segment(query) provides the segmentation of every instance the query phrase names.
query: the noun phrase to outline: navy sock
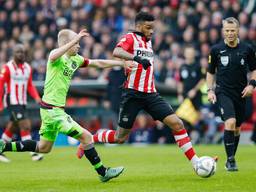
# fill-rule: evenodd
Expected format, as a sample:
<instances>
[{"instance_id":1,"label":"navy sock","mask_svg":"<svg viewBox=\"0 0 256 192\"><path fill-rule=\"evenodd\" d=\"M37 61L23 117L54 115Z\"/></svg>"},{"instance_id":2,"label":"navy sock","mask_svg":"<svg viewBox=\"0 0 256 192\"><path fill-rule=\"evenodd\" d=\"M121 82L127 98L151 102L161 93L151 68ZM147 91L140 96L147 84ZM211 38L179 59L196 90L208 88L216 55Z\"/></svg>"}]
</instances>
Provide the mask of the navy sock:
<instances>
[{"instance_id":1,"label":"navy sock","mask_svg":"<svg viewBox=\"0 0 256 192\"><path fill-rule=\"evenodd\" d=\"M23 152L27 151L36 152L37 141L31 140L25 140L25 141L9 142L5 144L5 148L4 148L3 152L6 151L12 151Z\"/></svg>"},{"instance_id":2,"label":"navy sock","mask_svg":"<svg viewBox=\"0 0 256 192\"><path fill-rule=\"evenodd\" d=\"M97 152L94 147L87 150L84 150L84 153L86 157L94 167L98 174L102 176L105 176L106 169L103 165L97 153Z\"/></svg>"},{"instance_id":3,"label":"navy sock","mask_svg":"<svg viewBox=\"0 0 256 192\"><path fill-rule=\"evenodd\" d=\"M233 158L234 154L235 140L234 131L224 130L224 142L226 153L228 159Z\"/></svg>"},{"instance_id":4,"label":"navy sock","mask_svg":"<svg viewBox=\"0 0 256 192\"><path fill-rule=\"evenodd\" d=\"M240 138L240 133L239 135L235 135L234 138L234 156L235 156L238 146Z\"/></svg>"}]
</instances>

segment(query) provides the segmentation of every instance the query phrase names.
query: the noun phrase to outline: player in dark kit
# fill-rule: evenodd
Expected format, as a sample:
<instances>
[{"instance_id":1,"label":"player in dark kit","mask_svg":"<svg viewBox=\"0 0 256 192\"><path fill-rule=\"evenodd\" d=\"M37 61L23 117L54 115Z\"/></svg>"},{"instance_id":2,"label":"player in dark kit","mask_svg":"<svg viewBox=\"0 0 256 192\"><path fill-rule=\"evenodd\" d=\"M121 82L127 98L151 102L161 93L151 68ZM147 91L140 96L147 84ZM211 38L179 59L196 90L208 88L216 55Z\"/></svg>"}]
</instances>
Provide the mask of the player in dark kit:
<instances>
[{"instance_id":1,"label":"player in dark kit","mask_svg":"<svg viewBox=\"0 0 256 192\"><path fill-rule=\"evenodd\" d=\"M235 158L240 136L240 124L244 121L245 109L245 97L251 96L256 84L256 58L255 53L251 47L243 42L239 42L238 36L239 30L239 23L234 17L228 17L223 22L223 29L224 41L212 47L209 57L209 66L206 79L208 88L208 99L213 103L217 102L219 106L222 118L225 124L224 137L224 143L227 157L227 161L225 167L227 171L238 171ZM248 69L253 72L251 74L251 79L247 85L247 75ZM215 84L215 73L216 75L216 87Z\"/></svg>"},{"instance_id":2,"label":"player in dark kit","mask_svg":"<svg viewBox=\"0 0 256 192\"><path fill-rule=\"evenodd\" d=\"M154 17L146 12L141 12L136 15L135 26L136 31L131 32L123 36L114 50L113 55L116 57L127 60L132 60L135 65L136 66L129 71L127 71L127 78L125 82L121 100L118 127L117 131L110 130L101 132L101 133L94 135L94 142L113 143L124 143L129 135L135 119L139 111L143 110L149 113L154 119L162 122L172 129L176 141L179 147L182 149L189 161L191 161L193 168L197 164L198 158L193 148L186 130L182 122L174 112L172 108L157 92L155 88L153 71L154 59L154 54L152 48L151 38L154 30ZM81 157L83 151L78 148L78 157Z\"/></svg>"}]
</instances>

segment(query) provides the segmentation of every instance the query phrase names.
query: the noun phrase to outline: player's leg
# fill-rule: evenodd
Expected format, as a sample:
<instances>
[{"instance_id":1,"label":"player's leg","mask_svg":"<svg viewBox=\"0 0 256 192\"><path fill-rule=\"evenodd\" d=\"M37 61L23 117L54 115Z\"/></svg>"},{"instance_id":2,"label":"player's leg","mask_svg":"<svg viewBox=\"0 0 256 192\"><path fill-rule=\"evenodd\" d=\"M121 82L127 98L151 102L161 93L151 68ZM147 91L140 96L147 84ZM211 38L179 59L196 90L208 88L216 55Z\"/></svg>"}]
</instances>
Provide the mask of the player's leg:
<instances>
[{"instance_id":1,"label":"player's leg","mask_svg":"<svg viewBox=\"0 0 256 192\"><path fill-rule=\"evenodd\" d=\"M239 126L240 127L236 127L234 134L234 138L235 136L234 141L234 157L236 154L239 143L240 139L240 133L241 127Z\"/></svg>"},{"instance_id":2,"label":"player's leg","mask_svg":"<svg viewBox=\"0 0 256 192\"><path fill-rule=\"evenodd\" d=\"M5 142L11 142L12 140L14 129L14 125L12 121L9 121L6 126L5 130L2 135L2 138L1 139ZM0 153L0 161L6 163L10 162L10 159L8 158L7 157L4 153Z\"/></svg>"},{"instance_id":3,"label":"player's leg","mask_svg":"<svg viewBox=\"0 0 256 192\"><path fill-rule=\"evenodd\" d=\"M239 143L240 137L240 133L241 127L240 127L245 118L245 100L238 99L238 100L233 102L235 110L236 117L236 121L234 133L234 150L233 155L234 157L230 163L227 162L226 169L230 171L238 171L237 163L236 162L235 157Z\"/></svg>"},{"instance_id":4,"label":"player's leg","mask_svg":"<svg viewBox=\"0 0 256 192\"><path fill-rule=\"evenodd\" d=\"M170 128L171 128L176 142L179 147L184 153L187 158L192 164L194 166L195 166L198 160L198 158L194 149L191 142L190 137L189 137L185 128L182 121L180 120L176 114L171 114L167 116L161 121L165 124Z\"/></svg>"},{"instance_id":5,"label":"player's leg","mask_svg":"<svg viewBox=\"0 0 256 192\"><path fill-rule=\"evenodd\" d=\"M118 127L116 131L115 130L111 130L103 131L94 135L93 136L93 142L96 143L111 143L109 144L117 143L121 144L125 142L127 139L129 135L130 131L130 129L126 129L124 128ZM84 149L82 145L83 144L80 144L77 149L77 153L76 154L79 159L80 159L83 157L84 153Z\"/></svg>"},{"instance_id":6,"label":"player's leg","mask_svg":"<svg viewBox=\"0 0 256 192\"><path fill-rule=\"evenodd\" d=\"M184 127L183 123L174 112L171 106L158 94L155 94L147 98L147 104L145 110L146 111L156 120L160 120L170 128L171 128L174 135L175 140L179 147L184 153L187 158L191 162L194 167L197 162L198 158L196 154L186 130Z\"/></svg>"},{"instance_id":7,"label":"player's leg","mask_svg":"<svg viewBox=\"0 0 256 192\"><path fill-rule=\"evenodd\" d=\"M54 143L54 141L45 140L44 138L40 139L40 141L30 140L20 141L12 142L8 142L6 143L1 140L0 141L0 153L3 152L7 151L12 152L28 152L26 151L32 152L49 153L51 150Z\"/></svg>"},{"instance_id":8,"label":"player's leg","mask_svg":"<svg viewBox=\"0 0 256 192\"><path fill-rule=\"evenodd\" d=\"M17 123L20 130L20 136L22 141L28 140L32 140L31 131L31 121L29 119L25 118L26 119L19 120ZM33 161L39 161L43 159L43 155L35 152L30 152Z\"/></svg>"},{"instance_id":9,"label":"player's leg","mask_svg":"<svg viewBox=\"0 0 256 192\"><path fill-rule=\"evenodd\" d=\"M40 140L39 142L34 140L27 140L14 142L10 142L4 143L1 139L0 142L0 153L3 152L7 151L18 152L23 152L27 151L34 152L46 153L50 152L58 133L58 129L59 129L62 116L60 115L58 111L52 110L54 109L50 110L40 109L40 113L42 122L39 134L40 134Z\"/></svg>"},{"instance_id":10,"label":"player's leg","mask_svg":"<svg viewBox=\"0 0 256 192\"><path fill-rule=\"evenodd\" d=\"M6 142L8 142L12 141L12 139L14 131L14 125L12 121L9 121L6 126L5 130L2 135L1 139Z\"/></svg>"},{"instance_id":11,"label":"player's leg","mask_svg":"<svg viewBox=\"0 0 256 192\"><path fill-rule=\"evenodd\" d=\"M92 136L87 130L83 129L83 133L78 139L81 143L80 147L82 147L84 152L83 152L86 158L88 159L95 169L100 176L100 180L103 182L106 182L111 179L117 177L123 172L124 168L125 167L107 168L105 167L102 162L93 144L93 141Z\"/></svg>"},{"instance_id":12,"label":"player's leg","mask_svg":"<svg viewBox=\"0 0 256 192\"><path fill-rule=\"evenodd\" d=\"M218 96L217 94L217 99L219 106L222 119L223 119L225 128L224 129L224 135L223 137L226 155L227 156L227 160L225 166L226 170L231 171L237 171L237 169L234 156L235 144L235 139L236 123L236 119L234 103L233 103L232 99L223 94L219 94Z\"/></svg>"},{"instance_id":13,"label":"player's leg","mask_svg":"<svg viewBox=\"0 0 256 192\"><path fill-rule=\"evenodd\" d=\"M234 103L235 107L236 117L236 128L234 134L235 137L234 142L235 143L234 146L234 157L236 154L239 143L240 137L241 124L244 122L245 119L245 117L246 111L245 113L246 107L246 105L245 100L242 100L241 102L240 98L238 101Z\"/></svg>"},{"instance_id":14,"label":"player's leg","mask_svg":"<svg viewBox=\"0 0 256 192\"><path fill-rule=\"evenodd\" d=\"M122 95L122 99L120 103L120 110L118 123L118 127L116 131L114 130L103 131L94 135L93 138L95 143L119 143L121 144L125 142L129 136L130 130L132 127L135 119L138 113L143 107L144 104L142 100L136 98L136 93L133 92L135 91L129 90L125 90Z\"/></svg>"},{"instance_id":15,"label":"player's leg","mask_svg":"<svg viewBox=\"0 0 256 192\"><path fill-rule=\"evenodd\" d=\"M6 129L3 135L2 136L3 141L6 142L11 142L12 140L13 133L16 132L17 127L18 129L18 124L19 120L25 119L24 118L24 113L23 106L19 105L8 105L8 107L7 108L10 114L10 122L8 122ZM2 159L6 158L2 153L1 155Z\"/></svg>"},{"instance_id":16,"label":"player's leg","mask_svg":"<svg viewBox=\"0 0 256 192\"><path fill-rule=\"evenodd\" d=\"M8 142L6 143L2 141L4 140L0 140L0 153L3 152L9 151L16 152L25 152L27 151L38 152L37 149L37 141L31 140L22 141L12 142Z\"/></svg>"},{"instance_id":17,"label":"player's leg","mask_svg":"<svg viewBox=\"0 0 256 192\"><path fill-rule=\"evenodd\" d=\"M124 167L110 168L106 168L103 164L94 146L93 141L92 135L85 129L84 129L77 123L68 115L65 112L63 115L63 121L61 122L62 126L59 131L64 134L74 138L80 141L80 146L83 150L83 153L92 165L96 171L99 175L102 182L105 182L120 175L123 171Z\"/></svg>"},{"instance_id":18,"label":"player's leg","mask_svg":"<svg viewBox=\"0 0 256 192\"><path fill-rule=\"evenodd\" d=\"M26 107L25 105L21 105L16 108L16 115L17 113L15 120L16 118L16 123L18 127L20 132L20 136L22 141L28 140L32 140L31 131L31 121L27 118ZM32 155L32 160L35 161L39 161L43 159L43 155L35 152L30 152L31 157Z\"/></svg>"}]
</instances>

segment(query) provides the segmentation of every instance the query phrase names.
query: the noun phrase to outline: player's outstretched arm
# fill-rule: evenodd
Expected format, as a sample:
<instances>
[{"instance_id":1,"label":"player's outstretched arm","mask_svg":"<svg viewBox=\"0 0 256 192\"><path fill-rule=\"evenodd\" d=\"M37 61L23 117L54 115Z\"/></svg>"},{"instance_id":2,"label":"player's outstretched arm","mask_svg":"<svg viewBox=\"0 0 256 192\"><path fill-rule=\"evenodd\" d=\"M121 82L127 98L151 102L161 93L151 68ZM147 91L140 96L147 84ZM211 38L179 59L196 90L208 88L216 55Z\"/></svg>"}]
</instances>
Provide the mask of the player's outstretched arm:
<instances>
[{"instance_id":1,"label":"player's outstretched arm","mask_svg":"<svg viewBox=\"0 0 256 192\"><path fill-rule=\"evenodd\" d=\"M103 68L111 68L117 66L123 67L127 69L132 69L134 66L133 62L129 61L119 60L105 60L97 59L93 59L91 60L90 58L88 67Z\"/></svg>"},{"instance_id":2,"label":"player's outstretched arm","mask_svg":"<svg viewBox=\"0 0 256 192\"><path fill-rule=\"evenodd\" d=\"M51 51L49 55L49 59L50 61L54 61L63 55L72 47L77 43L79 42L82 37L88 37L89 35L89 34L86 29L84 29L80 31L79 34L78 34L73 38L72 39L72 40L65 44Z\"/></svg>"},{"instance_id":3,"label":"player's outstretched arm","mask_svg":"<svg viewBox=\"0 0 256 192\"><path fill-rule=\"evenodd\" d=\"M120 47L116 47L113 52L113 56L123 59L128 60L133 60L137 62L138 63L142 64L142 65L145 70L150 66L151 66L151 64L149 60L147 59L145 59L139 56L135 56L132 54L131 54L122 48Z\"/></svg>"},{"instance_id":4,"label":"player's outstretched arm","mask_svg":"<svg viewBox=\"0 0 256 192\"><path fill-rule=\"evenodd\" d=\"M134 57L133 54L132 54L128 52L122 48L120 47L116 47L113 52L113 56L121 59L129 60L133 60Z\"/></svg>"}]
</instances>

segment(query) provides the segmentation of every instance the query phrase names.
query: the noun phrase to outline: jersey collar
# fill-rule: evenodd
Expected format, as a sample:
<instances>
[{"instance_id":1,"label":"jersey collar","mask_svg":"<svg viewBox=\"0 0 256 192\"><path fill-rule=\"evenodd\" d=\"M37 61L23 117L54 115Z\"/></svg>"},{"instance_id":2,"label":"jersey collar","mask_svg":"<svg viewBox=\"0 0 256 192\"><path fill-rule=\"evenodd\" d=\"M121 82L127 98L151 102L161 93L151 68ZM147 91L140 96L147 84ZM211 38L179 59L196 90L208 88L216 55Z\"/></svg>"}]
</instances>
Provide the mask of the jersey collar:
<instances>
[{"instance_id":1,"label":"jersey collar","mask_svg":"<svg viewBox=\"0 0 256 192\"><path fill-rule=\"evenodd\" d=\"M231 48L236 48L234 47L232 47L228 46L228 45L225 40L225 38L223 41L225 45ZM236 47L238 47L240 43L240 39L238 37L237 40L237 46Z\"/></svg>"},{"instance_id":2,"label":"jersey collar","mask_svg":"<svg viewBox=\"0 0 256 192\"><path fill-rule=\"evenodd\" d=\"M141 36L142 40L147 42L148 41L150 40L147 40L146 36L141 32L137 31L131 31L137 35Z\"/></svg>"}]
</instances>

